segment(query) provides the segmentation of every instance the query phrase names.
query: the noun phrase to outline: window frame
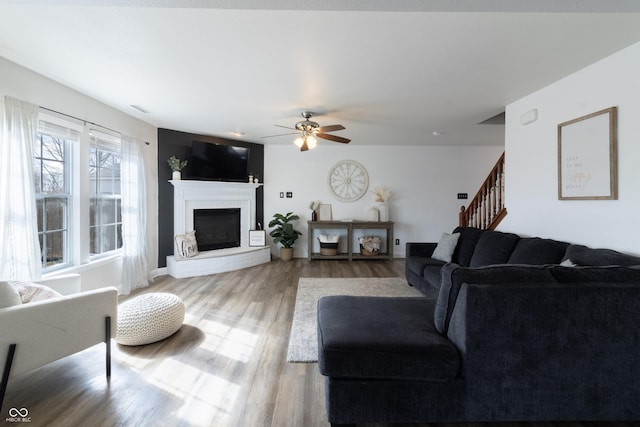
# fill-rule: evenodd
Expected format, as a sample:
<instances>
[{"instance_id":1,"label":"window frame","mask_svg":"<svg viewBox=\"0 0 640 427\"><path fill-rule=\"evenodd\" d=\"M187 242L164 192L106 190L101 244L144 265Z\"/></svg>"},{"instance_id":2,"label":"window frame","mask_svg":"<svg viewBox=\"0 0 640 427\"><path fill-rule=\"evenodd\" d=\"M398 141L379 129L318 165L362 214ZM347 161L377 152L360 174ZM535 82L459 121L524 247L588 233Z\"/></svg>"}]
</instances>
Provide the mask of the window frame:
<instances>
[{"instance_id":1,"label":"window frame","mask_svg":"<svg viewBox=\"0 0 640 427\"><path fill-rule=\"evenodd\" d=\"M39 117L38 125L37 142L38 146L33 148L34 186L36 184L35 190L40 189L35 195L36 208L38 212L38 219L37 230L40 243L42 272L47 273L69 267L73 265L70 244L71 236L74 232L72 219L73 205L72 185L73 169L72 152L74 143L79 142L79 135L75 130L52 122L50 117ZM43 192L43 183L45 175L43 171L45 162L57 161L63 164L63 187L62 192ZM63 200L64 208L62 212L62 228L48 228L49 223L47 206L48 201ZM48 260L50 259L48 239L59 232L62 236L61 262L49 265ZM48 157L44 154L45 137L62 140L64 145L62 156L62 160ZM39 183L34 182L39 176ZM35 170L37 163L39 171Z\"/></svg>"},{"instance_id":2,"label":"window frame","mask_svg":"<svg viewBox=\"0 0 640 427\"><path fill-rule=\"evenodd\" d=\"M89 216L88 231L89 229L89 240L88 253L90 261L100 259L118 253L122 251L122 203L121 168L117 167L117 177L115 172L116 168L105 168L95 165L97 171L96 182L95 186L96 192L92 192L94 187L91 182L92 176L91 168L93 167L91 159L93 150L108 153L113 156L117 156L118 163L120 166L122 157L121 150L121 139L119 135L117 136L92 129L89 134L89 145L87 161L89 169L88 175L89 189L88 194ZM98 252L94 252L93 231L97 229L106 229L114 227L115 234L113 237L114 248ZM101 201L108 201L115 200L114 204L113 221L96 223L92 213L93 203L94 200ZM114 172L110 177L112 192L99 192L102 170L109 170ZM105 238L105 233L96 233L101 239ZM108 215L99 210L98 214L101 220L103 215ZM101 246L104 244L101 240L97 245ZM118 192L113 188L117 186Z\"/></svg>"}]
</instances>

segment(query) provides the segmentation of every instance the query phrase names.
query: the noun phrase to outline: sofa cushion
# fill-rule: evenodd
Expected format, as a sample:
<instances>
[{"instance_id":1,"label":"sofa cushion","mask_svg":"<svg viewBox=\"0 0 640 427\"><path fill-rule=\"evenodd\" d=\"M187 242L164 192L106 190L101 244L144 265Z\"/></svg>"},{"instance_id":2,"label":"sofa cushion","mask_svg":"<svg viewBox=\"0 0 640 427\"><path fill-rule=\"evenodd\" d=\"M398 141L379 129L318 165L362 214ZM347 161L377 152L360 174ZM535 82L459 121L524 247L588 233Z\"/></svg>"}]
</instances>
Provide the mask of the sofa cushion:
<instances>
[{"instance_id":1,"label":"sofa cushion","mask_svg":"<svg viewBox=\"0 0 640 427\"><path fill-rule=\"evenodd\" d=\"M640 287L640 266L635 267L621 266L577 266L573 267L557 266L550 267L550 272L558 283L580 283L603 282L636 282Z\"/></svg>"},{"instance_id":2,"label":"sofa cushion","mask_svg":"<svg viewBox=\"0 0 640 427\"><path fill-rule=\"evenodd\" d=\"M0 281L0 308L3 308L21 304L22 302L19 294L17 289L9 283L5 281Z\"/></svg>"},{"instance_id":3,"label":"sofa cushion","mask_svg":"<svg viewBox=\"0 0 640 427\"><path fill-rule=\"evenodd\" d=\"M461 286L465 283L472 284L503 284L529 282L548 283L557 283L547 266L541 266L506 264L474 268L464 267L454 264L448 264L442 267L441 285L434 313L434 323L437 330L446 336L451 318Z\"/></svg>"},{"instance_id":4,"label":"sofa cushion","mask_svg":"<svg viewBox=\"0 0 640 427\"><path fill-rule=\"evenodd\" d=\"M455 251L452 257L452 262L456 263L463 266L469 266L471 258L474 252L477 243L484 231L480 229L471 227L456 227L453 232L460 234Z\"/></svg>"},{"instance_id":5,"label":"sofa cushion","mask_svg":"<svg viewBox=\"0 0 640 427\"><path fill-rule=\"evenodd\" d=\"M565 254L563 260L569 259L577 265L590 266L621 265L623 266L640 265L640 258L625 254L609 249L594 249L581 245L569 245Z\"/></svg>"},{"instance_id":6,"label":"sofa cushion","mask_svg":"<svg viewBox=\"0 0 640 427\"><path fill-rule=\"evenodd\" d=\"M517 243L508 261L509 264L529 264L533 265L552 264L559 264L562 260L569 245L569 243L548 239L534 237L532 238L521 238Z\"/></svg>"},{"instance_id":7,"label":"sofa cushion","mask_svg":"<svg viewBox=\"0 0 640 427\"><path fill-rule=\"evenodd\" d=\"M446 262L451 262L453 254L456 248L460 233L443 233L432 255L434 259Z\"/></svg>"},{"instance_id":8,"label":"sofa cushion","mask_svg":"<svg viewBox=\"0 0 640 427\"><path fill-rule=\"evenodd\" d=\"M435 266L431 265L425 267L423 277L426 282L432 287L436 290L439 290L441 283L441 266Z\"/></svg>"},{"instance_id":9,"label":"sofa cushion","mask_svg":"<svg viewBox=\"0 0 640 427\"><path fill-rule=\"evenodd\" d=\"M496 264L502 264L507 262L516 244L520 238L518 235L511 233L505 233L496 231L488 230L481 235L477 243L469 264L472 267L477 267Z\"/></svg>"},{"instance_id":10,"label":"sofa cushion","mask_svg":"<svg viewBox=\"0 0 640 427\"><path fill-rule=\"evenodd\" d=\"M324 375L336 378L403 379L448 382L455 378L459 369L459 357L455 346L436 331L432 321L435 300L426 298L397 298L375 297L331 296L321 298L318 303L318 360L320 372Z\"/></svg>"},{"instance_id":11,"label":"sofa cushion","mask_svg":"<svg viewBox=\"0 0 640 427\"><path fill-rule=\"evenodd\" d=\"M22 303L28 303L38 301L40 301L62 296L63 295L47 286L35 283L27 282L10 282L17 290L20 296Z\"/></svg>"},{"instance_id":12,"label":"sofa cushion","mask_svg":"<svg viewBox=\"0 0 640 427\"><path fill-rule=\"evenodd\" d=\"M429 266L433 266L440 267L446 263L432 258L418 257L413 256L406 259L406 266L409 271L414 272L422 278L425 267Z\"/></svg>"}]
</instances>

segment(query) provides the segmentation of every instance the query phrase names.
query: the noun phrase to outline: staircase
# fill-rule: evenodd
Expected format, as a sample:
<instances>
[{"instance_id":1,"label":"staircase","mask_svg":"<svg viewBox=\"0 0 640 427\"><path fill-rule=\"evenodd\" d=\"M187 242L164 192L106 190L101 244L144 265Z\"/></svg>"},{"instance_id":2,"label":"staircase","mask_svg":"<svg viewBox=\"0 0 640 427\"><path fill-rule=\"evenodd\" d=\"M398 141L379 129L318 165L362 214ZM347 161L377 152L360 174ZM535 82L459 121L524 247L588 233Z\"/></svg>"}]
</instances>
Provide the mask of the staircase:
<instances>
[{"instance_id":1,"label":"staircase","mask_svg":"<svg viewBox=\"0 0 640 427\"><path fill-rule=\"evenodd\" d=\"M494 230L507 213L504 201L504 163L505 155L504 151L468 207L462 206L459 215L459 225L465 227L472 227L484 229Z\"/></svg>"}]
</instances>

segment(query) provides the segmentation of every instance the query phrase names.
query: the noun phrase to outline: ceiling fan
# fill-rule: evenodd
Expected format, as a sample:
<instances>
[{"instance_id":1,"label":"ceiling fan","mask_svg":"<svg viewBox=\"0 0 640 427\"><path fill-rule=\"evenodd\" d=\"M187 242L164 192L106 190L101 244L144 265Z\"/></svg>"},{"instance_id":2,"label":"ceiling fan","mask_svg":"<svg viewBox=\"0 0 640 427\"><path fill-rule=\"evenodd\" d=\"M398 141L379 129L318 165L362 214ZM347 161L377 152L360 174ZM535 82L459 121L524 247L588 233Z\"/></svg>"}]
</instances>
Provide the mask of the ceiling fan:
<instances>
[{"instance_id":1,"label":"ceiling fan","mask_svg":"<svg viewBox=\"0 0 640 427\"><path fill-rule=\"evenodd\" d=\"M275 126L293 130L297 132L261 137L265 138L288 135L301 134L294 142L302 151L306 151L315 148L317 144L316 138L320 138L341 143L349 143L350 139L345 138L330 134L327 133L346 129L343 125L335 125L321 126L316 122L310 120L314 113L307 111L303 111L301 114L305 120L296 123L294 128L278 125Z\"/></svg>"}]
</instances>

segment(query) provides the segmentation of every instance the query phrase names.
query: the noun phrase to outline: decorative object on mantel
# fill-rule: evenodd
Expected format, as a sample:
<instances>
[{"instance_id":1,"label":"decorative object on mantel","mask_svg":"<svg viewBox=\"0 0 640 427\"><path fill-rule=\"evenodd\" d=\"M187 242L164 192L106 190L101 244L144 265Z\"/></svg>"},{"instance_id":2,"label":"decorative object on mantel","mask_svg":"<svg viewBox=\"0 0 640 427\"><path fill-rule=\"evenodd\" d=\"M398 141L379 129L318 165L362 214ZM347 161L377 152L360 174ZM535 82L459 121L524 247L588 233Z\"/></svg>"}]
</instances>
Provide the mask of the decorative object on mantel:
<instances>
[{"instance_id":1,"label":"decorative object on mantel","mask_svg":"<svg viewBox=\"0 0 640 427\"><path fill-rule=\"evenodd\" d=\"M248 177L248 183L253 183L253 175L250 174Z\"/></svg>"},{"instance_id":2,"label":"decorative object on mantel","mask_svg":"<svg viewBox=\"0 0 640 427\"><path fill-rule=\"evenodd\" d=\"M180 180L181 178L181 171L186 166L188 162L187 160L181 161L182 160L176 158L173 154L167 161L172 171L172 179L175 180Z\"/></svg>"},{"instance_id":3,"label":"decorative object on mantel","mask_svg":"<svg viewBox=\"0 0 640 427\"><path fill-rule=\"evenodd\" d=\"M360 245L360 251L361 255L368 256L374 256L379 254L381 243L381 238L378 236L365 236L357 238Z\"/></svg>"},{"instance_id":4,"label":"decorative object on mantel","mask_svg":"<svg viewBox=\"0 0 640 427\"><path fill-rule=\"evenodd\" d=\"M314 221L318 221L318 215L317 210L320 205L320 201L312 201L310 204L309 208L312 210L311 220Z\"/></svg>"},{"instance_id":5,"label":"decorative object on mantel","mask_svg":"<svg viewBox=\"0 0 640 427\"><path fill-rule=\"evenodd\" d=\"M302 233L294 229L293 225L291 222L299 219L299 215L294 215L291 211L284 215L278 213L274 214L274 217L268 225L270 227L276 227L270 232L270 236L273 237L275 245L279 243L283 246L280 249L280 258L284 261L290 261L293 257L293 247L295 242Z\"/></svg>"},{"instance_id":6,"label":"decorative object on mantel","mask_svg":"<svg viewBox=\"0 0 640 427\"><path fill-rule=\"evenodd\" d=\"M374 201L378 203L376 207L379 213L379 221L388 222L390 217L389 214L389 207L387 202L391 196L391 192L387 189L383 187L374 187L371 192L375 195Z\"/></svg>"}]
</instances>

